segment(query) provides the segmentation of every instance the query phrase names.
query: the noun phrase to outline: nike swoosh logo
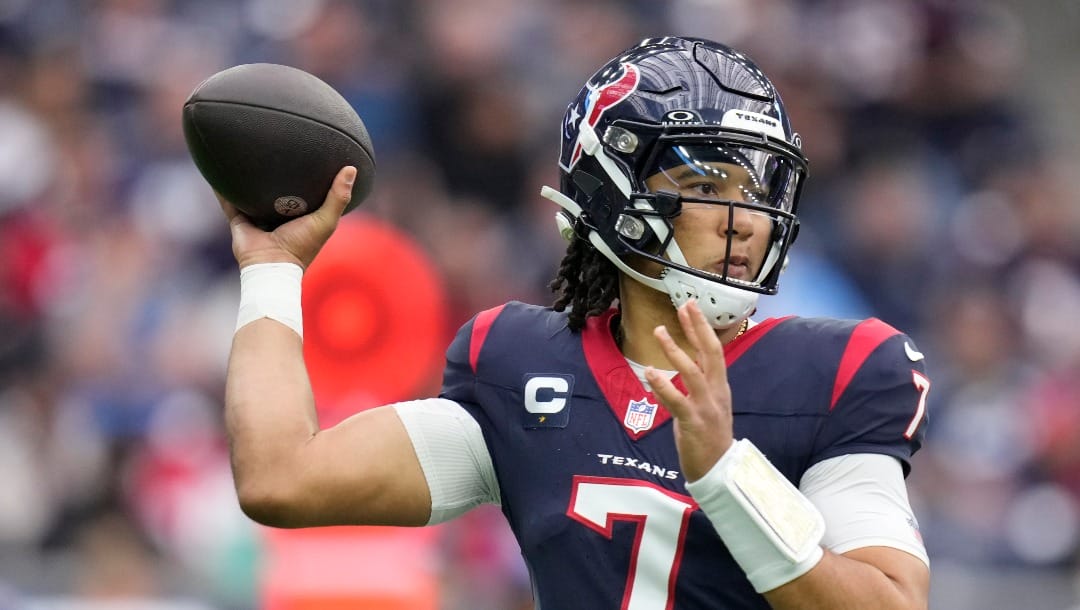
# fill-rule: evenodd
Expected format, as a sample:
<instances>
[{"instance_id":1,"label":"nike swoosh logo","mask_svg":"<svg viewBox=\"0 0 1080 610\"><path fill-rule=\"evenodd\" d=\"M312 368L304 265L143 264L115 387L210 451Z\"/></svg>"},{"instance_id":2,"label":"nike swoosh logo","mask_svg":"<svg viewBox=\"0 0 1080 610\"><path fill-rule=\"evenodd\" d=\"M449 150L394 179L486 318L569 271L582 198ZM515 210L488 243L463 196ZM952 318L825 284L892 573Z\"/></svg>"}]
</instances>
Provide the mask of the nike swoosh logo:
<instances>
[{"instance_id":1,"label":"nike swoosh logo","mask_svg":"<svg viewBox=\"0 0 1080 610\"><path fill-rule=\"evenodd\" d=\"M904 344L904 350L907 356L911 361L915 362L924 359L924 354L914 349L911 344L905 341Z\"/></svg>"}]
</instances>

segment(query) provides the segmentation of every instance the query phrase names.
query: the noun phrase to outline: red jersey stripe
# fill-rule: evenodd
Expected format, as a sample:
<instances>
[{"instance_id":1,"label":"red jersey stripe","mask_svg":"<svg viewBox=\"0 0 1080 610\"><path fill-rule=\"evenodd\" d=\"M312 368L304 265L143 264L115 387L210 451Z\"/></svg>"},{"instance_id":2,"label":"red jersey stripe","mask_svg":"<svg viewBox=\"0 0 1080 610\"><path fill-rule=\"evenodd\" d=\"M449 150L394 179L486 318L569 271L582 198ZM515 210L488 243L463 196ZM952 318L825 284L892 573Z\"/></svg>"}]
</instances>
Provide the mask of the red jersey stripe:
<instances>
[{"instance_id":1,"label":"red jersey stripe","mask_svg":"<svg viewBox=\"0 0 1080 610\"><path fill-rule=\"evenodd\" d=\"M473 325L470 341L469 352L470 365L474 375L477 371L477 366L480 352L492 325L505 306L505 304L480 312L477 316Z\"/></svg>"},{"instance_id":2,"label":"red jersey stripe","mask_svg":"<svg viewBox=\"0 0 1080 610\"><path fill-rule=\"evenodd\" d=\"M888 339L900 333L895 328L876 318L870 318L858 324L854 329L843 352L835 380L830 405L830 411L835 407L839 399L861 367L873 351Z\"/></svg>"},{"instance_id":3,"label":"red jersey stripe","mask_svg":"<svg viewBox=\"0 0 1080 610\"><path fill-rule=\"evenodd\" d=\"M779 318L770 318L751 327L739 337L724 346L724 351L726 366L730 367L733 363L751 347L771 330L780 323L795 316L786 316Z\"/></svg>"}]
</instances>

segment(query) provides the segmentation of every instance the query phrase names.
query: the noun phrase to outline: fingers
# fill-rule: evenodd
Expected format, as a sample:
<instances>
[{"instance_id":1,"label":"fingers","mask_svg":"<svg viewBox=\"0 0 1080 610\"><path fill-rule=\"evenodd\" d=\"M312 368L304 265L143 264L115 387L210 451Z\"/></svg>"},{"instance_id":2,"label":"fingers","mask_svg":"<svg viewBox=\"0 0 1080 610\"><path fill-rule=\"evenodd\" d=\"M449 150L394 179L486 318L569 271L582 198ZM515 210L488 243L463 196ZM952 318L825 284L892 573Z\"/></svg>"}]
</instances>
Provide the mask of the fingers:
<instances>
[{"instance_id":1,"label":"fingers","mask_svg":"<svg viewBox=\"0 0 1080 610\"><path fill-rule=\"evenodd\" d=\"M671 363L678 371L687 390L685 394L668 379L650 367L644 373L654 393L674 417L674 436L681 466L688 480L696 480L705 474L730 446L732 439L731 393L726 378L726 369L722 343L696 303L692 301L678 308L678 320L687 344L698 356L697 362L674 341L664 326L656 327L654 335Z\"/></svg>"},{"instance_id":2,"label":"fingers","mask_svg":"<svg viewBox=\"0 0 1080 610\"><path fill-rule=\"evenodd\" d=\"M723 346L716 331L711 326L696 301L692 300L678 309L678 317L682 328L689 342L698 353L699 363L709 384L727 383L726 365Z\"/></svg>"},{"instance_id":3,"label":"fingers","mask_svg":"<svg viewBox=\"0 0 1080 610\"><path fill-rule=\"evenodd\" d=\"M708 390L703 373L694 360L679 347L664 326L658 326L654 331L654 335L671 363L679 373L690 395L697 396L704 396L708 394ZM666 378L650 368L646 372L646 377L654 391L677 418L686 410L687 397Z\"/></svg>"},{"instance_id":4,"label":"fingers","mask_svg":"<svg viewBox=\"0 0 1080 610\"><path fill-rule=\"evenodd\" d=\"M684 394L665 376L649 365L645 370L645 376L651 387L652 391L666 408L677 418L683 417L689 410L688 397Z\"/></svg>"},{"instance_id":5,"label":"fingers","mask_svg":"<svg viewBox=\"0 0 1080 610\"><path fill-rule=\"evenodd\" d=\"M336 175L321 207L312 214L321 220L333 226L344 212L352 197L352 190L357 174L357 169L352 166L345 166ZM248 222L247 216L241 212L218 192L214 190L214 194L231 226L241 222Z\"/></svg>"},{"instance_id":6,"label":"fingers","mask_svg":"<svg viewBox=\"0 0 1080 610\"><path fill-rule=\"evenodd\" d=\"M352 166L345 166L337 173L322 206L314 214L322 217L326 220L335 223L344 212L352 197L352 190L357 174L357 169Z\"/></svg>"},{"instance_id":7,"label":"fingers","mask_svg":"<svg viewBox=\"0 0 1080 610\"><path fill-rule=\"evenodd\" d=\"M714 389L724 387L727 383L727 374L722 343L695 301L691 301L677 309L680 326L687 341L698 357L696 361L674 341L666 327L660 326L654 330L654 335L668 359L680 375L690 396L706 397L712 395ZM677 410L687 403L687 397L667 379L654 371L646 370L646 377L654 391L669 408Z\"/></svg>"}]
</instances>

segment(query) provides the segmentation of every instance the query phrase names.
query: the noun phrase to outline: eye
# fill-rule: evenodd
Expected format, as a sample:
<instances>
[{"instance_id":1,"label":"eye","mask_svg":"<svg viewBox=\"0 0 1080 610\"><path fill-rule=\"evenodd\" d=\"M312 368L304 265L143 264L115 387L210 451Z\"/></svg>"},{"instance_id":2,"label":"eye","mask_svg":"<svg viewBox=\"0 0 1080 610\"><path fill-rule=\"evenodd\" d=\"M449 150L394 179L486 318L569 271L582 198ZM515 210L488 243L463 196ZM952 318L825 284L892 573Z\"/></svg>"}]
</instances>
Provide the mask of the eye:
<instances>
[{"instance_id":1,"label":"eye","mask_svg":"<svg viewBox=\"0 0 1080 610\"><path fill-rule=\"evenodd\" d=\"M700 182L687 185L684 189L688 191L694 196L705 198L715 198L719 192L717 186L711 182Z\"/></svg>"}]
</instances>

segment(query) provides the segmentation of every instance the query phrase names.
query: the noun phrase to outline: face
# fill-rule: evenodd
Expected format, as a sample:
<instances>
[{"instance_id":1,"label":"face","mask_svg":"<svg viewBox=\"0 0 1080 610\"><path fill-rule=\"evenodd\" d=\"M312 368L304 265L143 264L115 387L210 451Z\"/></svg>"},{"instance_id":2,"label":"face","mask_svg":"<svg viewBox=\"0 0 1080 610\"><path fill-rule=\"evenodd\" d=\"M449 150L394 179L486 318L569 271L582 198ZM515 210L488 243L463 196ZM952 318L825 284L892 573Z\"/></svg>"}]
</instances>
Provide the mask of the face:
<instances>
[{"instance_id":1,"label":"face","mask_svg":"<svg viewBox=\"0 0 1080 610\"><path fill-rule=\"evenodd\" d=\"M728 277L744 281L752 281L756 279L764 262L770 243L773 221L765 214L747 208L701 201L756 203L764 199L765 195L758 181L742 166L726 163L708 163L693 165L687 164L665 169L647 178L646 185L650 192L667 191L698 201L682 201L682 213L672 221L675 231L675 239L691 267L719 275L723 274L726 261ZM730 256L726 256L728 234L732 239Z\"/></svg>"}]
</instances>

